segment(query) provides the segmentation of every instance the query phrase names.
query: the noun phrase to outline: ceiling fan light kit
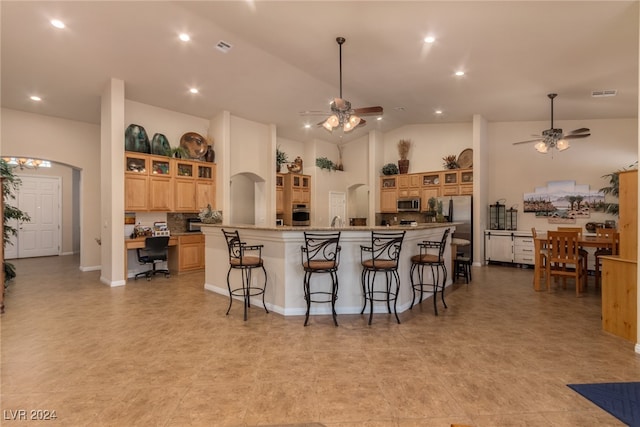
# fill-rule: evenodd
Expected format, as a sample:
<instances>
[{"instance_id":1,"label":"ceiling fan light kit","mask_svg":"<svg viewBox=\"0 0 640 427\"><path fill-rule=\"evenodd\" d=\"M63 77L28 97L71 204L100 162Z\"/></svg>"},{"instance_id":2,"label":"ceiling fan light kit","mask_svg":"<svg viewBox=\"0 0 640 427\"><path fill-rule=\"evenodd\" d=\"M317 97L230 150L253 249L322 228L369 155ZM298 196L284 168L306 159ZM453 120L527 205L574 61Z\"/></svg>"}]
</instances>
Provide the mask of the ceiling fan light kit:
<instances>
[{"instance_id":1,"label":"ceiling fan light kit","mask_svg":"<svg viewBox=\"0 0 640 427\"><path fill-rule=\"evenodd\" d=\"M342 96L342 45L347 40L343 37L337 37L336 40L339 46L339 60L340 92L340 97L333 100L330 105L331 111L330 116L322 122L317 124L331 132L336 128L341 127L344 132L349 132L359 126L365 125L366 121L359 116L365 115L382 115L384 109L380 106L352 109L350 101L345 100ZM307 111L305 114L312 113Z\"/></svg>"},{"instance_id":2,"label":"ceiling fan light kit","mask_svg":"<svg viewBox=\"0 0 640 427\"><path fill-rule=\"evenodd\" d=\"M571 147L568 139L584 138L590 136L590 128L580 128L572 131L565 135L561 128L554 128L554 113L553 106L554 98L558 95L554 93L551 93L547 95L551 102L551 127L543 131L541 136L531 140L516 142L514 145L525 143L536 142L534 148L540 153L546 154L549 150L554 148L559 151L563 151Z\"/></svg>"}]
</instances>

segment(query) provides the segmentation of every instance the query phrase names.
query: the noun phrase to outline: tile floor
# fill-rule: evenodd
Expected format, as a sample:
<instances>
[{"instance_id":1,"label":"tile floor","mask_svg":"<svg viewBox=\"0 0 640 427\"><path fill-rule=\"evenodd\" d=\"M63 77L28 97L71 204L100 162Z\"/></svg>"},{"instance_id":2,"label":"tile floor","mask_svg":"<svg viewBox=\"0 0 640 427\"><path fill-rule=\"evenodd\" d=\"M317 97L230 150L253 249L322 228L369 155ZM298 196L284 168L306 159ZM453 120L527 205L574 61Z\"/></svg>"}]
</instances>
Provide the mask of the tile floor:
<instances>
[{"instance_id":1,"label":"tile floor","mask_svg":"<svg viewBox=\"0 0 640 427\"><path fill-rule=\"evenodd\" d=\"M49 426L214 426L323 425L328 427L445 426L455 423L479 426L619 426L623 424L567 387L566 383L640 381L640 355L633 352L633 344L600 330L600 298L591 285L585 295L577 299L572 288L533 293L532 270L495 266L474 268L472 285L457 284L447 296L448 308L435 318L430 300L402 315L399 326L391 315L377 314L369 328L366 316L339 314L340 327L334 327L330 316L312 317L309 327L303 327L303 317L285 317L254 307L245 323L238 303L226 317L227 298L203 290L203 272L134 282L113 289L99 283L99 272L80 273L75 256L15 260L18 276L6 293L6 312L2 317L1 405L3 426L39 424L11 419L22 410L56 411L57 420L38 423Z\"/></svg>"}]
</instances>

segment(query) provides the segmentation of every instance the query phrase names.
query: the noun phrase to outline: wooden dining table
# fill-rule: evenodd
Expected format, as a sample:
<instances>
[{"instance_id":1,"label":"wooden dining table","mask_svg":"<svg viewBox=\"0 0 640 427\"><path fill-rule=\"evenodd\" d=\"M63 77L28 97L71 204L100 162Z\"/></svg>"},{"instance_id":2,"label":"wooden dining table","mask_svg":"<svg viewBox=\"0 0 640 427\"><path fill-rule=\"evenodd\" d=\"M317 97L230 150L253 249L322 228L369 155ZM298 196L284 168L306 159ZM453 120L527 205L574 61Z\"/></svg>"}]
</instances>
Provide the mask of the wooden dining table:
<instances>
[{"instance_id":1,"label":"wooden dining table","mask_svg":"<svg viewBox=\"0 0 640 427\"><path fill-rule=\"evenodd\" d=\"M539 233L534 240L535 261L534 268L534 291L541 291L540 274L544 266L539 265L539 261L540 257L536 256L540 253L540 251L546 248L547 240L547 233ZM614 243L610 239L593 235L580 235L578 242L581 248L589 247L596 248L604 248L613 249Z\"/></svg>"}]
</instances>

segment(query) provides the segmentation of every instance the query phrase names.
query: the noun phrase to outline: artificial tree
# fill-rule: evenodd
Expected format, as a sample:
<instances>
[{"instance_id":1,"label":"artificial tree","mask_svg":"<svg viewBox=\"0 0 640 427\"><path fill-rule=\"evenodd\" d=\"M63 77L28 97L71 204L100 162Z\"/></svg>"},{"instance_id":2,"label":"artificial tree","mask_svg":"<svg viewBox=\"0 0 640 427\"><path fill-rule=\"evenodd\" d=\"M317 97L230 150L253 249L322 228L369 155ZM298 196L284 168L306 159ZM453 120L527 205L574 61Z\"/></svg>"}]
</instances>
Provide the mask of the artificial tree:
<instances>
[{"instance_id":1,"label":"artificial tree","mask_svg":"<svg viewBox=\"0 0 640 427\"><path fill-rule=\"evenodd\" d=\"M2 189L4 201L3 224L3 247L6 248L7 244L11 244L10 240L12 236L17 235L17 230L10 225L11 220L16 220L20 222L26 222L30 221L29 215L11 204L10 201L16 198L15 193L21 184L21 180L14 174L11 166L4 160L0 158L0 172L2 179ZM9 280L13 279L16 275L15 266L11 263L7 262L3 260L3 265L5 276L5 287Z\"/></svg>"}]
</instances>

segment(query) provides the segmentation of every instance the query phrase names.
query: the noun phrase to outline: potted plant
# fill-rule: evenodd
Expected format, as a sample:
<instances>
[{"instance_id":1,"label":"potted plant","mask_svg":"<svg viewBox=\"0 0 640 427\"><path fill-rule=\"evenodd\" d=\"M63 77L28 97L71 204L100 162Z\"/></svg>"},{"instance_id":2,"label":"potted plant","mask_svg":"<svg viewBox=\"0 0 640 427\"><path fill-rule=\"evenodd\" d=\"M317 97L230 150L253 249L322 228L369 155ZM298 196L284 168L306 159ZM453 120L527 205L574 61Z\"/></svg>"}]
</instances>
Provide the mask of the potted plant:
<instances>
[{"instance_id":1,"label":"potted plant","mask_svg":"<svg viewBox=\"0 0 640 427\"><path fill-rule=\"evenodd\" d=\"M456 155L449 155L445 157L444 156L443 161L444 161L443 166L447 169L455 169L459 168L457 161Z\"/></svg>"},{"instance_id":2,"label":"potted plant","mask_svg":"<svg viewBox=\"0 0 640 427\"><path fill-rule=\"evenodd\" d=\"M638 167L638 163L637 161L627 167L617 171L607 174L606 174L601 177L609 180L609 186L601 188L599 191L606 195L610 195L619 198L619 172L629 169L633 169ZM618 216L619 212L619 207L618 203L605 203L604 212L617 216Z\"/></svg>"},{"instance_id":3,"label":"potted plant","mask_svg":"<svg viewBox=\"0 0 640 427\"><path fill-rule=\"evenodd\" d=\"M398 166L394 163L388 163L382 167L381 171L383 175L395 175L399 173Z\"/></svg>"},{"instance_id":4,"label":"potted plant","mask_svg":"<svg viewBox=\"0 0 640 427\"><path fill-rule=\"evenodd\" d=\"M333 161L325 157L318 157L320 158L316 158L316 166L320 168L320 169L324 169L329 170L329 171L336 170L336 166Z\"/></svg>"},{"instance_id":5,"label":"potted plant","mask_svg":"<svg viewBox=\"0 0 640 427\"><path fill-rule=\"evenodd\" d=\"M5 160L0 159L0 175L2 178L2 193L5 202L3 216L4 220L3 235L3 247L6 248L7 244L11 244L10 242L11 236L17 235L17 230L13 227L9 225L13 219L22 222L27 222L31 220L28 214L9 204L9 201L15 199L15 192L19 187L21 183L20 179L14 175L12 169ZM5 274L5 281L4 286L6 287L7 282L15 277L16 273L14 264L4 261L3 266Z\"/></svg>"},{"instance_id":6,"label":"potted plant","mask_svg":"<svg viewBox=\"0 0 640 427\"><path fill-rule=\"evenodd\" d=\"M277 170L278 174L281 170L282 163L283 164L284 164L288 162L288 155L278 147L277 146L276 153L276 160Z\"/></svg>"},{"instance_id":7,"label":"potted plant","mask_svg":"<svg viewBox=\"0 0 640 427\"><path fill-rule=\"evenodd\" d=\"M398 161L399 173L404 174L408 173L409 165L409 161L407 158L409 150L411 145L411 141L407 139L402 139L397 143L398 153L400 158Z\"/></svg>"}]
</instances>

